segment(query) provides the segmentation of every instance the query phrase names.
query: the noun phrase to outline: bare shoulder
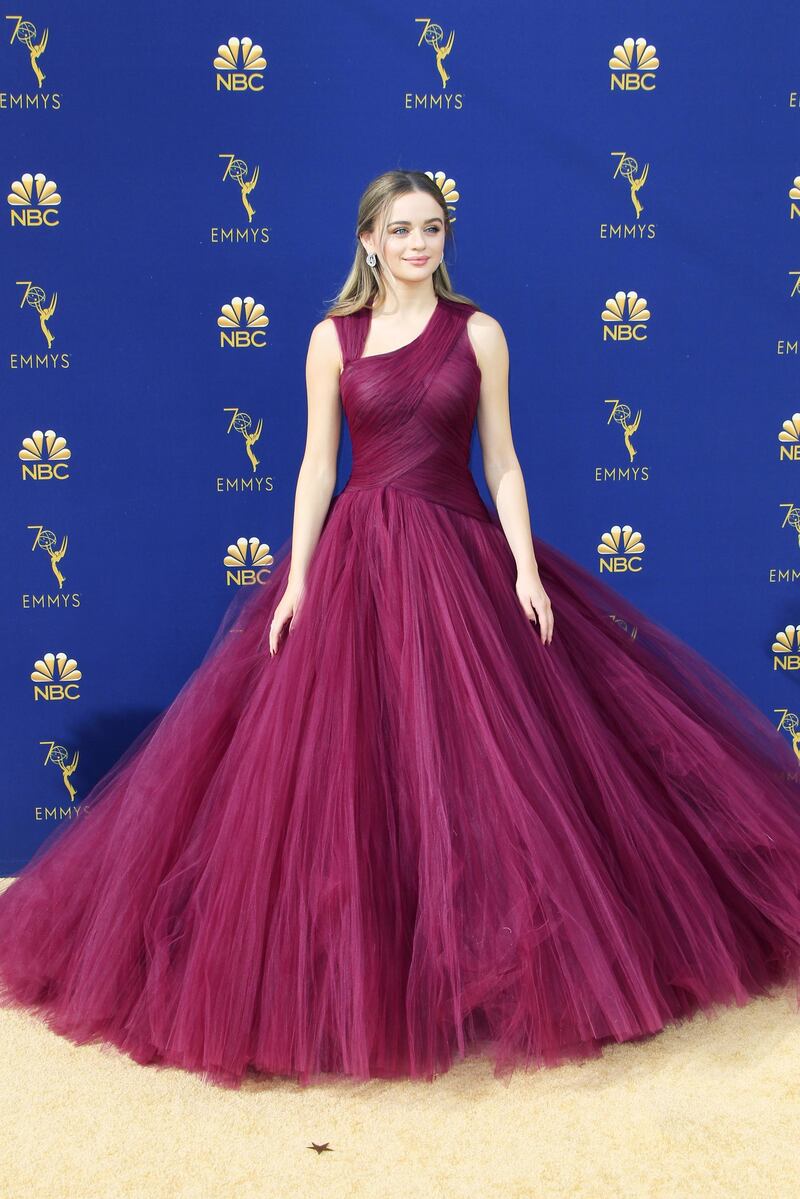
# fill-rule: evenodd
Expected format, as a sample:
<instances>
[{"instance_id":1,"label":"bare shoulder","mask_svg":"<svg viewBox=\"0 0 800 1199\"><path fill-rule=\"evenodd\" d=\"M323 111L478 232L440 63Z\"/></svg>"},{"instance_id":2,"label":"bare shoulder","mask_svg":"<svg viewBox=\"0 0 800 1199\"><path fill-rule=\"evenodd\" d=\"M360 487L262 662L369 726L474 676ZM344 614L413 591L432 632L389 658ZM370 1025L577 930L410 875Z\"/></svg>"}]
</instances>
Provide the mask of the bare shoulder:
<instances>
[{"instance_id":1,"label":"bare shoulder","mask_svg":"<svg viewBox=\"0 0 800 1199\"><path fill-rule=\"evenodd\" d=\"M313 326L310 333L308 351L309 355L323 362L336 365L338 371L342 364L340 343L335 321L329 316L325 316Z\"/></svg>"},{"instance_id":2,"label":"bare shoulder","mask_svg":"<svg viewBox=\"0 0 800 1199\"><path fill-rule=\"evenodd\" d=\"M471 314L467 321L467 330L477 357L478 362L482 369L489 366L494 362L501 361L507 358L508 350L504 331L499 321L485 311L478 309Z\"/></svg>"}]
</instances>

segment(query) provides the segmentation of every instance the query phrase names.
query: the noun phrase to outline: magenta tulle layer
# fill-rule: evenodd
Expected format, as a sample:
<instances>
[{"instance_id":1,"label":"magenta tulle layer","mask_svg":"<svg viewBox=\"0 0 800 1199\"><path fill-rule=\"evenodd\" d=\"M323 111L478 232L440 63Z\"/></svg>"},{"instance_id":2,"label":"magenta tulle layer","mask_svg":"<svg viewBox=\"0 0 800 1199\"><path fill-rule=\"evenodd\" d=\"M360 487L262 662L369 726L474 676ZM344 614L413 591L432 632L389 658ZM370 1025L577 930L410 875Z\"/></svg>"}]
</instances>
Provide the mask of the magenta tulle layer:
<instances>
[{"instance_id":1,"label":"magenta tulle layer","mask_svg":"<svg viewBox=\"0 0 800 1199\"><path fill-rule=\"evenodd\" d=\"M555 613L554 641L545 647L516 598L514 561L500 526L397 486L350 488L335 497L308 573L305 604L275 659L268 654L268 627L289 570L287 542L266 585L237 593L200 665L172 701L85 799L85 811L53 833L0 899L1 1002L35 1008L53 1029L77 1042L106 1041L143 1063L179 1065L229 1087L253 1072L310 1081L324 1075L432 1078L463 1056L480 1051L494 1059L496 1073L599 1055L602 1045L654 1034L669 1021L761 994L800 975L800 792L792 749L753 705L703 658L553 546L535 539L540 572Z\"/></svg>"}]
</instances>

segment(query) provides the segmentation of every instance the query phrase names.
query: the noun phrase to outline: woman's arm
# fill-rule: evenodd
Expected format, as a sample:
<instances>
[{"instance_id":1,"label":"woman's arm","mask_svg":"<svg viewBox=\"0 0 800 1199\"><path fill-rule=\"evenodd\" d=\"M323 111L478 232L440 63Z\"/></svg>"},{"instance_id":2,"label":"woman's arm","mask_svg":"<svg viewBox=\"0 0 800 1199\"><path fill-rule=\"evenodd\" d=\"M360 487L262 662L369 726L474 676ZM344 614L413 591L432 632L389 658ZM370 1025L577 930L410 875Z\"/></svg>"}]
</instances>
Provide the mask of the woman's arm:
<instances>
[{"instance_id":1,"label":"woman's arm","mask_svg":"<svg viewBox=\"0 0 800 1199\"><path fill-rule=\"evenodd\" d=\"M304 455L298 474L295 494L290 567L285 591L276 609L270 632L270 653L274 655L283 625L298 612L304 588L306 573L330 505L336 481L336 465L341 432L341 405L339 391L340 357L337 334L332 320L325 318L312 328L306 360L307 414L307 434Z\"/></svg>"},{"instance_id":2,"label":"woman's arm","mask_svg":"<svg viewBox=\"0 0 800 1199\"><path fill-rule=\"evenodd\" d=\"M552 640L553 617L549 598L543 588L534 551L525 483L514 446L511 428L508 384L509 356L506 339L501 324L486 313L477 311L468 319L467 328L482 375L477 420L485 477L503 529L517 565L517 593L526 615L538 618L541 640L546 643Z\"/></svg>"}]
</instances>

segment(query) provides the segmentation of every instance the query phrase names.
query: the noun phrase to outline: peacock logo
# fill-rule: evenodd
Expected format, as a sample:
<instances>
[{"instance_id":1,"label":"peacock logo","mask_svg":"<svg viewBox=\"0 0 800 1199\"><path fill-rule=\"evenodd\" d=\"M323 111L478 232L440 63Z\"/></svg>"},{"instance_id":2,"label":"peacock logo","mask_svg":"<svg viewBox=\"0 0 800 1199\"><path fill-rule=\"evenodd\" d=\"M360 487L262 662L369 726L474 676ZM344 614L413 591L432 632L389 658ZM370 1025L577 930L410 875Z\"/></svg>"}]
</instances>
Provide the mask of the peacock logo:
<instances>
[{"instance_id":1,"label":"peacock logo","mask_svg":"<svg viewBox=\"0 0 800 1199\"><path fill-rule=\"evenodd\" d=\"M19 180L13 180L7 199L10 209L11 227L19 226L30 228L46 226L54 227L60 224L58 207L62 201L56 183L40 171L34 175L26 171Z\"/></svg>"},{"instance_id":2,"label":"peacock logo","mask_svg":"<svg viewBox=\"0 0 800 1199\"><path fill-rule=\"evenodd\" d=\"M633 529L631 525L627 524L623 526L613 525L609 531L603 533L597 547L600 573L620 573L641 572L645 547L641 534Z\"/></svg>"},{"instance_id":3,"label":"peacock logo","mask_svg":"<svg viewBox=\"0 0 800 1199\"><path fill-rule=\"evenodd\" d=\"M800 625L788 624L776 634L772 645L773 659L773 671L794 671L800 669L800 654L797 649L800 644Z\"/></svg>"},{"instance_id":4,"label":"peacock logo","mask_svg":"<svg viewBox=\"0 0 800 1199\"><path fill-rule=\"evenodd\" d=\"M651 316L646 299L634 291L619 291L607 299L600 318L604 322L603 333L603 341L625 342L630 341L643 341L647 339L647 323Z\"/></svg>"},{"instance_id":5,"label":"peacock logo","mask_svg":"<svg viewBox=\"0 0 800 1199\"><path fill-rule=\"evenodd\" d=\"M249 538L239 537L235 543L229 545L223 561L226 568L226 586L250 586L263 583L271 572L269 568L273 565L274 559L268 544L263 542L257 537L253 536Z\"/></svg>"},{"instance_id":6,"label":"peacock logo","mask_svg":"<svg viewBox=\"0 0 800 1199\"><path fill-rule=\"evenodd\" d=\"M460 198L460 194L457 189L454 180L446 176L445 172L441 171L434 172L428 171L423 172L436 184L442 194L443 199L447 207L449 219L451 224L456 220L455 209L455 204Z\"/></svg>"},{"instance_id":7,"label":"peacock logo","mask_svg":"<svg viewBox=\"0 0 800 1199\"><path fill-rule=\"evenodd\" d=\"M216 74L216 92L261 92L264 87L264 72L268 62L264 57L262 47L246 36L242 38L232 37L225 43L219 46L213 64Z\"/></svg>"},{"instance_id":8,"label":"peacock logo","mask_svg":"<svg viewBox=\"0 0 800 1199\"><path fill-rule=\"evenodd\" d=\"M655 47L649 44L644 37L633 38L628 36L620 45L615 46L608 65L611 69L610 84L611 90L628 91L655 90L656 78L655 72L660 66Z\"/></svg>"},{"instance_id":9,"label":"peacock logo","mask_svg":"<svg viewBox=\"0 0 800 1199\"><path fill-rule=\"evenodd\" d=\"M266 344L265 331L269 321L263 304L257 303L252 296L240 297L234 296L230 302L222 305L217 321L220 332L220 348L262 348Z\"/></svg>"},{"instance_id":10,"label":"peacock logo","mask_svg":"<svg viewBox=\"0 0 800 1199\"><path fill-rule=\"evenodd\" d=\"M22 479L40 481L53 479L64 480L70 477L67 464L71 458L71 451L65 438L51 429L44 431L36 429L31 435L24 438L18 456L22 463Z\"/></svg>"},{"instance_id":11,"label":"peacock logo","mask_svg":"<svg viewBox=\"0 0 800 1199\"><path fill-rule=\"evenodd\" d=\"M62 651L55 653L49 652L36 662L30 676L34 684L34 699L47 701L76 700L81 698L77 684L83 676L75 660Z\"/></svg>"},{"instance_id":12,"label":"peacock logo","mask_svg":"<svg viewBox=\"0 0 800 1199\"><path fill-rule=\"evenodd\" d=\"M784 421L778 434L779 450L779 461L798 461L800 457L800 413L794 413L791 418Z\"/></svg>"},{"instance_id":13,"label":"peacock logo","mask_svg":"<svg viewBox=\"0 0 800 1199\"><path fill-rule=\"evenodd\" d=\"M789 189L789 197L791 202L789 210L789 219L795 219L800 217L800 204L797 203L800 201L800 174L794 178L792 186Z\"/></svg>"}]
</instances>

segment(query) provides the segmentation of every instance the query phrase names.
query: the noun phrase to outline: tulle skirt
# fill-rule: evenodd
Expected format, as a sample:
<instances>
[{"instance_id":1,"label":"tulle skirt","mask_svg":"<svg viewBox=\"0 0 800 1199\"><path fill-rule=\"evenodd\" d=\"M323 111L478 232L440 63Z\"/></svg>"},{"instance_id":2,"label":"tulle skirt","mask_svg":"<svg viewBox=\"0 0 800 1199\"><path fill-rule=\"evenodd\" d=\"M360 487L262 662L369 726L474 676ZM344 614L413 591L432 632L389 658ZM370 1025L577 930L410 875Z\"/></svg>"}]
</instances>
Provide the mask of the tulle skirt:
<instances>
[{"instance_id":1,"label":"tulle skirt","mask_svg":"<svg viewBox=\"0 0 800 1199\"><path fill-rule=\"evenodd\" d=\"M29 1007L75 1044L98 1041L144 1063L179 1066L234 1088L249 1074L287 1076L305 1084L323 1076L432 1078L469 1053L487 1053L497 1073L597 1056L604 1045L654 1034L669 1021L761 994L800 975L800 791L792 748L753 704L705 659L555 547L536 537L536 559L554 611L554 640L545 646L515 594L515 563L496 516L485 521L396 487L341 491L331 506L308 570L302 605L275 658L268 653L268 629L288 575L290 542L284 544L265 583L235 594L200 664L170 703L86 795L79 817L56 828L0 899L0 1004Z\"/></svg>"}]
</instances>

